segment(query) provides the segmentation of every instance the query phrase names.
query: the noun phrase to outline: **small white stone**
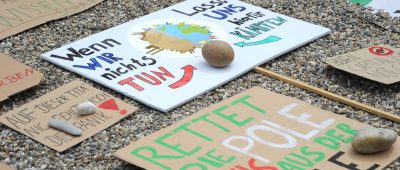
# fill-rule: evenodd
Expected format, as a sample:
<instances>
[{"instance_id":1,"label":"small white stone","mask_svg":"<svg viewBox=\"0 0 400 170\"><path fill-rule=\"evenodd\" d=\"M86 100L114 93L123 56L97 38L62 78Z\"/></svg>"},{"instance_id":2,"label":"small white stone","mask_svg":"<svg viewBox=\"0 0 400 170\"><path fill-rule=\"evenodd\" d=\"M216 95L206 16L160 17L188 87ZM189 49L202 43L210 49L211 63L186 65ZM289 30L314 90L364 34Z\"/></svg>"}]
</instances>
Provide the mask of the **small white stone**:
<instances>
[{"instance_id":1,"label":"small white stone","mask_svg":"<svg viewBox=\"0 0 400 170\"><path fill-rule=\"evenodd\" d=\"M354 137L352 141L352 146L354 150L360 153L367 153L365 154L379 152L387 149L390 148L397 138L397 133L393 130L377 128L369 127L370 128L366 128L360 129Z\"/></svg>"},{"instance_id":2,"label":"small white stone","mask_svg":"<svg viewBox=\"0 0 400 170\"><path fill-rule=\"evenodd\" d=\"M96 113L97 106L91 102L90 101L86 101L82 103L77 106L78 115L87 115Z\"/></svg>"},{"instance_id":3,"label":"small white stone","mask_svg":"<svg viewBox=\"0 0 400 170\"><path fill-rule=\"evenodd\" d=\"M76 136L80 136L82 134L82 130L79 128L63 120L59 119L50 119L48 122L50 127L57 129L72 135Z\"/></svg>"}]
</instances>

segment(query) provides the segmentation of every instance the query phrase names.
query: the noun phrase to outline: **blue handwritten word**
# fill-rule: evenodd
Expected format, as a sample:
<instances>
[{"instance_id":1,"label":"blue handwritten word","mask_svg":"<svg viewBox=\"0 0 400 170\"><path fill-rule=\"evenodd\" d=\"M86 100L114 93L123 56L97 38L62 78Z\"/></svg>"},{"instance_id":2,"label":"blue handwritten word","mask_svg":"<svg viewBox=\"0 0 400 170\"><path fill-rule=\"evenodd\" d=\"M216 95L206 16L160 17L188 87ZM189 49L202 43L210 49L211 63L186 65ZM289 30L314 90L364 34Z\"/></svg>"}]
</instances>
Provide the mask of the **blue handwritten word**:
<instances>
[{"instance_id":1,"label":"blue handwritten word","mask_svg":"<svg viewBox=\"0 0 400 170\"><path fill-rule=\"evenodd\" d=\"M205 16L216 19L220 20L224 20L225 19L229 17L227 16L233 15L235 13L241 12L246 10L246 8L242 6L235 6L232 4L225 7L223 8L225 9L212 10L211 12L218 15L208 14L202 14Z\"/></svg>"},{"instance_id":2,"label":"blue handwritten word","mask_svg":"<svg viewBox=\"0 0 400 170\"><path fill-rule=\"evenodd\" d=\"M90 59L91 63L87 63L87 65L73 65L73 67L87 69L92 70L96 70L96 67L101 68L103 67L98 61L99 58L101 62L102 61L103 61L109 64L114 64L112 63L116 62L120 60L123 60L123 58L113 57L115 56L111 53L104 53L102 54L96 58L92 58Z\"/></svg>"}]
</instances>

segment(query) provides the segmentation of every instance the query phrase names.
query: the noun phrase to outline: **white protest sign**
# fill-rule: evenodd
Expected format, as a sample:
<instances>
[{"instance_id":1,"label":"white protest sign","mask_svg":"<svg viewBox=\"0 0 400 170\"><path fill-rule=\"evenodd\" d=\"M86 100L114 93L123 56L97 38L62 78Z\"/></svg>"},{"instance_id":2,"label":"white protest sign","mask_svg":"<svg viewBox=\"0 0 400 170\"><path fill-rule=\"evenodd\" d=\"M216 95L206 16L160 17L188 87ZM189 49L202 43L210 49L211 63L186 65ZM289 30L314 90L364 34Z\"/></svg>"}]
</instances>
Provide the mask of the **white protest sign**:
<instances>
[{"instance_id":1,"label":"white protest sign","mask_svg":"<svg viewBox=\"0 0 400 170\"><path fill-rule=\"evenodd\" d=\"M354 4L358 4L364 6L373 8L379 10L377 9L382 9L387 12L393 17L400 17L400 1L398 0L352 0L353 5Z\"/></svg>"},{"instance_id":2,"label":"white protest sign","mask_svg":"<svg viewBox=\"0 0 400 170\"><path fill-rule=\"evenodd\" d=\"M225 1L221 0L189 0L123 24L46 53L41 56L42 58L79 74L161 111L168 111L193 98L225 83L261 64L329 33L329 29L302 21L236 0ZM218 69L209 66L201 56L201 48L204 43L217 39L226 41L233 46L236 56L234 61L229 67Z\"/></svg>"}]
</instances>

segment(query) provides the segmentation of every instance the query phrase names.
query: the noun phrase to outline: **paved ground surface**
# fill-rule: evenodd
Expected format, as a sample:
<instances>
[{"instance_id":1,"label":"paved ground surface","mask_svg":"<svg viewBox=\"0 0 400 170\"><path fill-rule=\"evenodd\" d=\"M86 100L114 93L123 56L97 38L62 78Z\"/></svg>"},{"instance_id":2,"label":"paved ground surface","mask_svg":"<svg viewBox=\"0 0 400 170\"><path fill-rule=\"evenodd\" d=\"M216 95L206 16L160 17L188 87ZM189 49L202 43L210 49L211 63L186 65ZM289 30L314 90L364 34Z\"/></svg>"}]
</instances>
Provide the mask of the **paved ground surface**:
<instances>
[{"instance_id":1,"label":"paved ground surface","mask_svg":"<svg viewBox=\"0 0 400 170\"><path fill-rule=\"evenodd\" d=\"M101 168L130 169L135 167L113 157L112 153L125 146L131 141L141 138L176 122L212 104L234 95L254 86L261 86L266 89L297 98L322 108L373 126L393 129L400 133L400 124L385 120L373 115L333 101L254 72L250 72L237 79L217 89L205 94L186 104L168 113L164 113L154 110L90 81L85 80L96 87L109 92L140 108L138 112L65 152L60 154L4 126L0 127L1 134L0 141L0 160L20 169L38 168L49 169L84 169ZM250 3L303 20L328 27L333 30L332 34L324 37L280 57L262 66L283 74L347 97L400 115L400 83L387 86L374 82L327 67L321 59L363 48L369 45L384 43L400 48L400 19L391 19L383 14L373 15L367 10L355 6L351 7L343 0L316 0L300 1L282 0L278 1L264 0L245 0ZM63 45L166 7L175 4L179 0L105 0L104 2L82 13L63 19L53 21L0 41L0 51L20 61L41 71L45 76L39 86L12 97L8 101L1 103L0 114L26 103L47 93L66 83L78 78L84 80L82 77L39 59L40 54L59 47ZM396 160L388 169L400 169L400 160ZM389 29L382 28L391 25Z\"/></svg>"}]
</instances>

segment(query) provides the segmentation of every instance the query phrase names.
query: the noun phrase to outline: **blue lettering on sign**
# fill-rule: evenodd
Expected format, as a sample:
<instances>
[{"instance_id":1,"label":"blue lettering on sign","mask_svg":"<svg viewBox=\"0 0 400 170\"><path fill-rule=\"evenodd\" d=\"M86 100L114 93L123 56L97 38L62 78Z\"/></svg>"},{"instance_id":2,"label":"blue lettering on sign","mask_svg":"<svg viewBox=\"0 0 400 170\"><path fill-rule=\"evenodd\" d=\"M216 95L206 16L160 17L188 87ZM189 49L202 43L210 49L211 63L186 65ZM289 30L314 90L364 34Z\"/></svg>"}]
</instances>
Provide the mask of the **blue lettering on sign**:
<instances>
[{"instance_id":1,"label":"blue lettering on sign","mask_svg":"<svg viewBox=\"0 0 400 170\"><path fill-rule=\"evenodd\" d=\"M96 59L97 58L92 58L89 60L93 63L87 63L87 65L73 65L73 67L87 69L92 70L96 70L96 67L101 68L103 67L97 60L98 59L99 59L109 64L114 64L112 63L116 62L120 60L123 60L123 58L113 57L115 56L111 53L103 53L102 55L96 57L98 58Z\"/></svg>"},{"instance_id":2,"label":"blue lettering on sign","mask_svg":"<svg viewBox=\"0 0 400 170\"><path fill-rule=\"evenodd\" d=\"M230 5L229 5L223 9L216 10L210 11L213 13L218 15L208 14L202 14L205 16L216 19L221 20L225 20L223 19L229 18L227 17L236 13L241 12L246 10L246 8L242 6L235 6L232 4Z\"/></svg>"}]
</instances>

